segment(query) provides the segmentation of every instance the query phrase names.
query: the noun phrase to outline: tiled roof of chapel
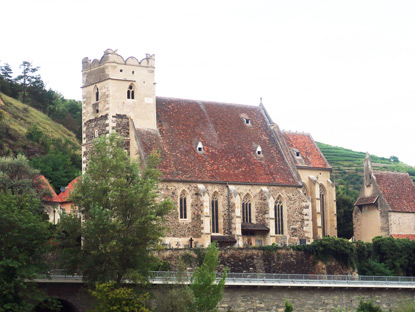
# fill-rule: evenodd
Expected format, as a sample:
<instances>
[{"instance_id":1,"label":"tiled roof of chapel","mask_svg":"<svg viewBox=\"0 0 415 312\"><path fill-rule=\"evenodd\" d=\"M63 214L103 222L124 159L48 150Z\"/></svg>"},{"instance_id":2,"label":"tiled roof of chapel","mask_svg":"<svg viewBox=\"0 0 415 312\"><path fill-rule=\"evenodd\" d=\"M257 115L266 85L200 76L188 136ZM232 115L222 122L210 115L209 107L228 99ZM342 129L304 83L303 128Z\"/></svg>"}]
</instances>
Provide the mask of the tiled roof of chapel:
<instances>
[{"instance_id":1,"label":"tiled roof of chapel","mask_svg":"<svg viewBox=\"0 0 415 312\"><path fill-rule=\"evenodd\" d=\"M157 97L157 122L158 130L137 129L137 135L140 146L146 156L156 149L160 151L162 161L160 167L164 180L178 180L193 181L273 184L299 186L299 182L293 175L287 162L277 143L276 138L261 107L202 101ZM203 151L198 153L197 148L200 141L203 145ZM256 153L258 146L262 148L262 156Z\"/></svg>"},{"instance_id":2,"label":"tiled roof of chapel","mask_svg":"<svg viewBox=\"0 0 415 312\"><path fill-rule=\"evenodd\" d=\"M380 190L392 211L401 212L415 212L415 186L411 178L408 173L388 172L376 172L374 173L376 180L376 182Z\"/></svg>"},{"instance_id":3,"label":"tiled roof of chapel","mask_svg":"<svg viewBox=\"0 0 415 312\"><path fill-rule=\"evenodd\" d=\"M296 165L300 167L304 166L305 167L320 168L331 169L331 167L310 134L306 133L301 133L288 131L284 131L283 135L289 148L299 150L301 157L294 157Z\"/></svg>"},{"instance_id":4,"label":"tiled roof of chapel","mask_svg":"<svg viewBox=\"0 0 415 312\"><path fill-rule=\"evenodd\" d=\"M64 191L59 194L58 196L61 202L67 202L69 198L70 194L73 190L75 185L80 177L76 177L78 178L73 179L67 186Z\"/></svg>"}]
</instances>

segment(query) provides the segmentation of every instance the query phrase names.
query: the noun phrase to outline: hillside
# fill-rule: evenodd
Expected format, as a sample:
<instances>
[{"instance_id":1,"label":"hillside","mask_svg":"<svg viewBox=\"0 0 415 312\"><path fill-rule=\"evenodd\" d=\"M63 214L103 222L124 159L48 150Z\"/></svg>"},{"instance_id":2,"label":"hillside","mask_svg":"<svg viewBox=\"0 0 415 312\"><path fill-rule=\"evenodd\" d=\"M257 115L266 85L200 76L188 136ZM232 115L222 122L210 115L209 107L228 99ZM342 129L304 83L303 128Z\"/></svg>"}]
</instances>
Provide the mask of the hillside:
<instances>
[{"instance_id":1,"label":"hillside","mask_svg":"<svg viewBox=\"0 0 415 312\"><path fill-rule=\"evenodd\" d=\"M59 142L65 143L71 147L69 148L80 155L81 147L74 133L54 121L46 115L39 111L19 101L0 93L0 114L2 114L2 118L0 118L0 156L10 156L19 153L26 155L30 159L36 156L45 155L50 149L51 144Z\"/></svg>"},{"instance_id":2,"label":"hillside","mask_svg":"<svg viewBox=\"0 0 415 312\"><path fill-rule=\"evenodd\" d=\"M357 200L357 197L363 182L363 164L366 154L362 152L358 152L317 142L317 144L326 158L333 168L333 173L332 177L339 191ZM391 157L391 159L371 155L372 162L374 170L381 171L408 172L414 181L415 183L415 167L407 165L401 162L396 158Z\"/></svg>"}]
</instances>

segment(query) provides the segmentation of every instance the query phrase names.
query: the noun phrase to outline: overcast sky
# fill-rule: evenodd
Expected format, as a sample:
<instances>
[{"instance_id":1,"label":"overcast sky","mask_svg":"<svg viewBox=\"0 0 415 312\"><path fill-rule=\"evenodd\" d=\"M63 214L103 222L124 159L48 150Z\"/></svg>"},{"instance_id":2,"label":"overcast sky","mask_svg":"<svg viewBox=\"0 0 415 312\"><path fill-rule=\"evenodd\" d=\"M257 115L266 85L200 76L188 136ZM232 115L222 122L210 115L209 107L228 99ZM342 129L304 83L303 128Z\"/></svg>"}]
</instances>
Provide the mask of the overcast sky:
<instances>
[{"instance_id":1,"label":"overcast sky","mask_svg":"<svg viewBox=\"0 0 415 312\"><path fill-rule=\"evenodd\" d=\"M17 75L21 61L26 60L41 68L40 73L47 85L67 98L81 100L81 61L83 57L100 58L106 48L117 49L122 57L134 56L141 60L147 52L156 56L156 95L163 96L207 100L240 104L258 105L261 97L273 120L283 129L311 133L316 141L386 157L393 155L411 165L415 165L415 139L413 126L415 115L415 1L311 1L242 0L202 1L137 1L73 0L69 1L49 0L15 0L1 2L1 22L0 61L9 63Z\"/></svg>"}]
</instances>

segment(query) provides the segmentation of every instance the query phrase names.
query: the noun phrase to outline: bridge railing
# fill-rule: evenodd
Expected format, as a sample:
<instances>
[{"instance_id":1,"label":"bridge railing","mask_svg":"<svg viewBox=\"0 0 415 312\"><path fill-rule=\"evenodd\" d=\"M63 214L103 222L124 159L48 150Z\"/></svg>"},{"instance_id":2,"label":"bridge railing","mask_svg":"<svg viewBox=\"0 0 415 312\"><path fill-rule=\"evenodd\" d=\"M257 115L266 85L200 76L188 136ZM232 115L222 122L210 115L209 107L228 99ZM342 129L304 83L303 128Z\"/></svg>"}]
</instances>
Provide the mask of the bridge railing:
<instances>
[{"instance_id":1,"label":"bridge railing","mask_svg":"<svg viewBox=\"0 0 415 312\"><path fill-rule=\"evenodd\" d=\"M342 275L329 275L307 274L283 274L261 273L227 273L226 284L242 285L257 284L289 284L314 285L316 284L327 285L403 285L410 286L415 288L415 277L401 276L386 276ZM193 272L154 271L151 271L149 277L151 282L160 284L167 283L182 283L187 284L190 282ZM64 270L52 270L50 273L50 279L82 280L82 276L66 274ZM219 281L223 273L218 272L216 275L216 280Z\"/></svg>"},{"instance_id":2,"label":"bridge railing","mask_svg":"<svg viewBox=\"0 0 415 312\"><path fill-rule=\"evenodd\" d=\"M415 277L399 276L379 276L335 275L302 274L283 274L261 273L228 273L227 275L226 282L241 283L247 284L259 282L266 283L284 283L289 282L294 284L302 283L341 284L415 284ZM153 281L163 281L170 282L180 280L183 282L189 282L192 274L192 272L168 272L161 271L157 272L151 272L150 277ZM217 273L217 280L221 279L222 273Z\"/></svg>"}]
</instances>

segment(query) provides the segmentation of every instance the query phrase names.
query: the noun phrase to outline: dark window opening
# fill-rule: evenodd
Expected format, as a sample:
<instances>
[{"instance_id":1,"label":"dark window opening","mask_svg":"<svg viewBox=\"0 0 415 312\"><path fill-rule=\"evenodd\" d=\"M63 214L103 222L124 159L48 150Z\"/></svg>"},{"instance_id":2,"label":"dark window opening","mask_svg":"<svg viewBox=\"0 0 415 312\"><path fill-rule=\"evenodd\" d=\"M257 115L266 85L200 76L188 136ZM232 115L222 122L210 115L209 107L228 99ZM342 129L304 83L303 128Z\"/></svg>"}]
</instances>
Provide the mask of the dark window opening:
<instances>
[{"instance_id":1,"label":"dark window opening","mask_svg":"<svg viewBox=\"0 0 415 312\"><path fill-rule=\"evenodd\" d=\"M280 198L278 198L274 206L275 222L275 234L278 235L283 235L284 233L284 226L283 219L284 221L283 210L283 204Z\"/></svg>"},{"instance_id":2,"label":"dark window opening","mask_svg":"<svg viewBox=\"0 0 415 312\"><path fill-rule=\"evenodd\" d=\"M218 199L216 194L214 194L211 201L211 209L212 213L211 220L212 229L212 233L219 233L219 225L218 206Z\"/></svg>"},{"instance_id":3,"label":"dark window opening","mask_svg":"<svg viewBox=\"0 0 415 312\"><path fill-rule=\"evenodd\" d=\"M120 72L123 72L123 69L120 69Z\"/></svg>"},{"instance_id":4,"label":"dark window opening","mask_svg":"<svg viewBox=\"0 0 415 312\"><path fill-rule=\"evenodd\" d=\"M180 219L187 219L187 200L185 192L182 192L180 196Z\"/></svg>"},{"instance_id":5,"label":"dark window opening","mask_svg":"<svg viewBox=\"0 0 415 312\"><path fill-rule=\"evenodd\" d=\"M127 99L134 99L134 89L132 85L130 85L127 91Z\"/></svg>"},{"instance_id":6,"label":"dark window opening","mask_svg":"<svg viewBox=\"0 0 415 312\"><path fill-rule=\"evenodd\" d=\"M95 95L96 99L96 101L99 101L99 90L97 87Z\"/></svg>"},{"instance_id":7,"label":"dark window opening","mask_svg":"<svg viewBox=\"0 0 415 312\"><path fill-rule=\"evenodd\" d=\"M251 223L251 200L249 196L247 194L244 199L242 203L242 222L245 223Z\"/></svg>"}]
</instances>

